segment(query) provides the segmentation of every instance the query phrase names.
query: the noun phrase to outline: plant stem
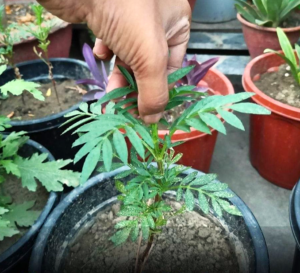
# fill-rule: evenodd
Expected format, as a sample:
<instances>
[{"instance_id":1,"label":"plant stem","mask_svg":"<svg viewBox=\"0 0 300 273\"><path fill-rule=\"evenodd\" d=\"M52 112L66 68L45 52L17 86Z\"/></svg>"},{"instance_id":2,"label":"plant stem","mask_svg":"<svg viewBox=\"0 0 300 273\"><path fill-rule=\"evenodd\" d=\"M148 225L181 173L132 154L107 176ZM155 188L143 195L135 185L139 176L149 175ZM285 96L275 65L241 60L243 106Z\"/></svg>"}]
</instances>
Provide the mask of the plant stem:
<instances>
[{"instance_id":1,"label":"plant stem","mask_svg":"<svg viewBox=\"0 0 300 273\"><path fill-rule=\"evenodd\" d=\"M49 70L49 76L52 82L53 87L55 92L58 105L61 106L57 90L56 86L56 82L53 76L53 72L52 71L53 67L49 59L48 52L48 50L44 51L45 53L46 58L46 62L48 66Z\"/></svg>"}]
</instances>

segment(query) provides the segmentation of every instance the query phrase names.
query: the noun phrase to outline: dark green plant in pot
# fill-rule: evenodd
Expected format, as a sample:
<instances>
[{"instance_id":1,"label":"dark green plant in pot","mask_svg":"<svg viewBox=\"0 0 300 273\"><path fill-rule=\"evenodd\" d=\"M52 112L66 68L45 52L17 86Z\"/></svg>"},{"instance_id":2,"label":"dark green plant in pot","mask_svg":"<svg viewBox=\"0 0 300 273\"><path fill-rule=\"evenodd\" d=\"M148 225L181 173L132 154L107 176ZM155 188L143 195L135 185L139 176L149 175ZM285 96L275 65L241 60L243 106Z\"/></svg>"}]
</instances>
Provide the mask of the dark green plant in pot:
<instances>
[{"instance_id":1,"label":"dark green plant in pot","mask_svg":"<svg viewBox=\"0 0 300 273\"><path fill-rule=\"evenodd\" d=\"M284 59L286 63L290 66L293 77L298 86L300 85L300 67L299 63L300 55L300 46L297 44L295 44L295 51L293 48L287 36L281 28L277 28L277 33L278 37L283 53L270 49L266 49L264 53L274 53ZM296 56L295 54L296 51ZM296 57L297 54L297 59Z\"/></svg>"},{"instance_id":2,"label":"dark green plant in pot","mask_svg":"<svg viewBox=\"0 0 300 273\"><path fill-rule=\"evenodd\" d=\"M137 109L137 98L131 94L138 94L137 85L133 78L124 68L120 67L120 70L129 83L128 87L115 89L90 106L86 103L81 104L80 111L75 111L66 115L70 118L66 123L74 123L67 131L78 127L74 132L79 134L79 138L74 142L73 146L83 145L76 156L74 163L86 156L81 176L81 183L85 182L95 170L99 162L104 163L97 171L109 171L125 165L129 169L115 176L115 186L120 192L118 199L123 203L119 215L133 219L119 222L115 227L117 231L110 239L117 245L124 243L129 238L134 241L138 240L140 246L143 238L147 243L145 250L137 253L135 271L141 273L153 247L153 242L167 222L168 217L193 210L197 202L204 213L208 213L211 206L220 217L223 209L232 215L241 215L238 209L227 200L233 196L227 191L228 185L223 183L216 183L216 174L209 174L199 177L196 171L184 177L180 174L190 168L180 165L174 165L183 155L174 153L174 147L182 143L171 141L173 134L178 130L189 132L191 127L202 132L209 132L211 127L225 134L226 130L218 115L233 126L243 130L244 128L239 118L230 111L234 110L242 113L259 114L270 114L268 110L258 105L242 101L255 95L250 93L242 93L225 96L220 95L205 97L199 101L199 92L194 91L196 86L186 86L174 87L170 92L167 108L171 109L188 101L192 104L171 125L164 119L160 120L169 131L162 140L158 136L158 124L147 125L141 120L129 114L128 110ZM185 205L178 211L174 212L164 199L164 194L168 191L177 191L177 202L183 201ZM168 84L174 83L189 73L195 67L189 66L172 73L168 78ZM132 147L129 155L125 137L129 139ZM119 180L129 176L134 177L124 184ZM111 101L118 98L124 98L115 103ZM101 111L101 106L106 105L105 111Z\"/></svg>"},{"instance_id":3,"label":"dark green plant in pot","mask_svg":"<svg viewBox=\"0 0 300 273\"><path fill-rule=\"evenodd\" d=\"M29 158L24 158L19 155L19 151L29 138L25 134L26 132L23 131L19 132L13 132L5 136L0 133L0 242L6 237L11 237L19 232L19 227L29 227L33 225L40 213L40 211L31 210L35 203L35 199L18 205L11 198L5 191L4 183L9 183L9 177L14 176L20 180L20 186L29 190L35 192L37 188L38 182L49 191L62 191L65 185L73 187L79 185L79 174L68 170L61 170L73 160L59 160L50 162L46 162L48 154L41 154L35 153ZM0 86L1 95L5 95L8 91L14 95L21 95L25 89L34 90L33 95L38 97L42 96L39 92L35 83L27 82L17 79ZM6 128L10 128L10 119L0 115L0 132L3 132ZM0 76L7 67L4 65L0 67Z\"/></svg>"},{"instance_id":4,"label":"dark green plant in pot","mask_svg":"<svg viewBox=\"0 0 300 273\"><path fill-rule=\"evenodd\" d=\"M253 0L253 6L245 1L241 0L236 0L235 6L238 12L248 21L252 23L260 26L271 27L275 27L281 26L284 21L297 6L300 5L300 0L296 0L292 1L288 0Z\"/></svg>"}]
</instances>

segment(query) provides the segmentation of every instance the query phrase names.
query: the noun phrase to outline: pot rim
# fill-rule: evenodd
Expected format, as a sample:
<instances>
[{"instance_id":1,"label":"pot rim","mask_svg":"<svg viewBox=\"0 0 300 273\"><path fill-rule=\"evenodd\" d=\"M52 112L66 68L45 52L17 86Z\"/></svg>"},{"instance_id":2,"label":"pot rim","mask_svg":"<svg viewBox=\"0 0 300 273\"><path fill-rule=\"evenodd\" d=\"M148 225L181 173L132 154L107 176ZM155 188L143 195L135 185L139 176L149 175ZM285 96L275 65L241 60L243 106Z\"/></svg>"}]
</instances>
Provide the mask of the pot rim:
<instances>
[{"instance_id":1,"label":"pot rim","mask_svg":"<svg viewBox=\"0 0 300 273\"><path fill-rule=\"evenodd\" d=\"M300 180L295 186L290 197L289 212L289 217L292 231L298 248L300 249L300 205L299 207L300 201Z\"/></svg>"},{"instance_id":2,"label":"pot rim","mask_svg":"<svg viewBox=\"0 0 300 273\"><path fill-rule=\"evenodd\" d=\"M187 141L207 136L208 134L201 132L200 132L193 128L191 128L191 132L189 133L179 130L176 131L172 137L172 141ZM209 72L220 78L224 83L227 88L227 90L226 95L235 94L233 85L232 84L230 80L221 72L215 68L211 68L210 67ZM162 138L167 134L169 134L169 130L159 130L159 137ZM211 128L211 133L213 133L217 130ZM205 81L205 76L203 80Z\"/></svg>"},{"instance_id":3,"label":"pot rim","mask_svg":"<svg viewBox=\"0 0 300 273\"><path fill-rule=\"evenodd\" d=\"M72 111L76 110L83 101L81 101L66 110L65 110L55 114L50 115L40 118L28 120L18 121L11 121L10 124L14 127L22 126L26 126L44 123L46 123L53 120L59 119L64 117L64 115ZM80 60L69 58L50 58L51 63L52 62L61 62L76 63L88 69L89 71L89 69L86 63ZM21 67L26 65L30 65L34 66L37 63L42 63L42 61L40 60L31 60L33 61L28 61L20 63L17 64L17 67ZM52 127L54 127L58 127L56 125ZM51 128L46 127L51 130L52 126ZM11 67L8 69L12 69ZM30 131L31 133L34 131Z\"/></svg>"},{"instance_id":4,"label":"pot rim","mask_svg":"<svg viewBox=\"0 0 300 273\"><path fill-rule=\"evenodd\" d=\"M43 260L43 253L45 249L48 238L53 229L55 228L57 220L63 215L66 209L85 191L99 183L102 183L106 180L115 176L121 171L128 170L128 167L125 166L107 173L102 173L89 179L85 184L80 187L73 189L59 204L52 212L43 226L37 238L31 255L29 267L29 272L42 273L41 269ZM230 202L239 208L243 215L243 218L248 229L250 235L253 240L253 245L256 261L256 273L269 273L269 256L264 236L260 227L256 219L251 211L247 206L232 190L228 189L229 193L234 193L235 197L231 198ZM194 172L198 172L199 176L206 175L202 172L192 168L182 173L187 175ZM176 164L172 164L171 167L176 166ZM217 179L216 182L220 182Z\"/></svg>"},{"instance_id":5,"label":"pot rim","mask_svg":"<svg viewBox=\"0 0 300 273\"><path fill-rule=\"evenodd\" d=\"M276 33L276 28L270 27L265 27L254 24L248 21L242 17L240 13L237 13L237 19L244 25L248 27L263 31L269 32L273 32ZM285 33L294 32L300 31L300 26L295 27L283 28L282 28Z\"/></svg>"},{"instance_id":6,"label":"pot rim","mask_svg":"<svg viewBox=\"0 0 300 273\"><path fill-rule=\"evenodd\" d=\"M8 258L14 255L22 247L34 236L35 236L41 228L53 208L55 203L58 199L58 195L54 192L50 192L49 197L40 215L36 221L20 239L1 254L0 255L0 265L5 262ZM34 141L29 139L24 145L29 145L33 147L38 151L42 153L47 153L48 155L47 159L50 161L54 161L55 160L52 154L45 147L38 143ZM11 263L9 268L4 268L4 271L0 272L5 272L15 265L15 263ZM22 255L19 259L20 261L28 252L28 251Z\"/></svg>"},{"instance_id":7,"label":"pot rim","mask_svg":"<svg viewBox=\"0 0 300 273\"><path fill-rule=\"evenodd\" d=\"M266 58L270 58L274 57L279 58L275 53L266 53L255 58L250 61L247 65L244 72L242 79L242 83L244 88L246 92L253 92L256 94L251 98L257 103L262 105L273 112L279 115L295 120L300 121L300 108L295 107L278 101L270 97L263 92L256 86L251 77L251 71L254 65L255 65L260 61ZM282 60L282 64L284 64L284 60Z\"/></svg>"}]
</instances>

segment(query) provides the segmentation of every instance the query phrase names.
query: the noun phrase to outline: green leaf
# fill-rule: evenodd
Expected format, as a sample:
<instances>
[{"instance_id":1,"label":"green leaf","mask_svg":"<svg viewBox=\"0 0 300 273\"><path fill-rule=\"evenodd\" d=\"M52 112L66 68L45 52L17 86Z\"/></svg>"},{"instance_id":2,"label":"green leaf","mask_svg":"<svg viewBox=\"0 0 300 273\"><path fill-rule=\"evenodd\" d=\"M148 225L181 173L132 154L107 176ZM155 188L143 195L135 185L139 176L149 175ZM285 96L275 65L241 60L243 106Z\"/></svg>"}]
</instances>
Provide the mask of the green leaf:
<instances>
[{"instance_id":1,"label":"green leaf","mask_svg":"<svg viewBox=\"0 0 300 273\"><path fill-rule=\"evenodd\" d=\"M39 211L30 211L30 209L34 206L35 202L36 201L28 201L30 202L25 202L21 204L13 204L8 206L9 211L3 215L2 214L2 219L10 222L10 226L17 228L16 224L21 227L28 227L32 226L39 216L41 212Z\"/></svg>"},{"instance_id":2,"label":"green leaf","mask_svg":"<svg viewBox=\"0 0 300 273\"><path fill-rule=\"evenodd\" d=\"M88 104L85 102L84 102L80 104L79 109L84 112L87 113L88 113Z\"/></svg>"},{"instance_id":3,"label":"green leaf","mask_svg":"<svg viewBox=\"0 0 300 273\"><path fill-rule=\"evenodd\" d=\"M39 100L44 101L45 99L42 93L42 92L37 89L40 85L36 83L32 82L27 82L21 79L17 79L9 82L0 87L1 93L5 96L7 96L9 91L12 95L16 95L17 96L22 94L25 90L32 94L34 98L38 99Z\"/></svg>"},{"instance_id":4,"label":"green leaf","mask_svg":"<svg viewBox=\"0 0 300 273\"><path fill-rule=\"evenodd\" d=\"M126 164L128 163L128 148L126 142L122 133L118 130L116 130L113 135L113 143L116 151L121 160Z\"/></svg>"},{"instance_id":5,"label":"green leaf","mask_svg":"<svg viewBox=\"0 0 300 273\"><path fill-rule=\"evenodd\" d=\"M179 69L169 75L168 76L168 84L171 84L176 82L185 76L193 70L195 66L193 65L194 66L189 66L182 68Z\"/></svg>"},{"instance_id":6,"label":"green leaf","mask_svg":"<svg viewBox=\"0 0 300 273\"><path fill-rule=\"evenodd\" d=\"M63 184L71 187L75 187L79 185L79 173L67 170L61 170L67 165L73 161L71 160L60 160L48 162L44 162L47 158L49 154L33 154L31 158L22 158L18 156L15 158L14 163L18 165L21 176L22 186L27 188L31 191L36 191L37 184L36 181L37 180L49 191L63 191Z\"/></svg>"},{"instance_id":7,"label":"green leaf","mask_svg":"<svg viewBox=\"0 0 300 273\"><path fill-rule=\"evenodd\" d=\"M139 235L139 226L138 224L136 225L135 226L132 230L131 236L131 240L134 242L136 241Z\"/></svg>"},{"instance_id":8,"label":"green leaf","mask_svg":"<svg viewBox=\"0 0 300 273\"><path fill-rule=\"evenodd\" d=\"M90 110L91 112L92 113L96 115L101 115L102 113L102 109L101 105L97 105L96 101L94 104L93 102L90 106Z\"/></svg>"},{"instance_id":9,"label":"green leaf","mask_svg":"<svg viewBox=\"0 0 300 273\"><path fill-rule=\"evenodd\" d=\"M209 126L218 131L224 134L226 134L226 130L225 127L222 122L216 115L209 113L199 113L200 118Z\"/></svg>"},{"instance_id":10,"label":"green leaf","mask_svg":"<svg viewBox=\"0 0 300 273\"><path fill-rule=\"evenodd\" d=\"M271 113L269 110L259 105L252 103L241 103L237 104L230 106L230 109L234 110L238 112L250 114L268 115Z\"/></svg>"},{"instance_id":11,"label":"green leaf","mask_svg":"<svg viewBox=\"0 0 300 273\"><path fill-rule=\"evenodd\" d=\"M300 0L292 0L294 1L290 1L290 2L281 12L279 16L281 17L279 18L286 18L287 15L298 6L300 5Z\"/></svg>"},{"instance_id":12,"label":"green leaf","mask_svg":"<svg viewBox=\"0 0 300 273\"><path fill-rule=\"evenodd\" d=\"M297 61L295 56L294 51L290 42L287 36L284 31L280 28L277 28L277 33L281 47L286 57L292 62L294 67L297 67Z\"/></svg>"},{"instance_id":13,"label":"green leaf","mask_svg":"<svg viewBox=\"0 0 300 273\"><path fill-rule=\"evenodd\" d=\"M120 71L123 75L127 81L131 86L132 88L136 88L136 86L133 78L126 68L122 66L118 65L117 67L118 67Z\"/></svg>"},{"instance_id":14,"label":"green leaf","mask_svg":"<svg viewBox=\"0 0 300 273\"><path fill-rule=\"evenodd\" d=\"M112 147L110 142L106 137L103 141L102 150L104 164L106 171L110 171L111 170L111 166L113 157L113 152Z\"/></svg>"},{"instance_id":15,"label":"green leaf","mask_svg":"<svg viewBox=\"0 0 300 273\"><path fill-rule=\"evenodd\" d=\"M128 238L130 234L131 230L131 228L125 228L121 230L116 232L110 239L116 246L123 244Z\"/></svg>"},{"instance_id":16,"label":"green leaf","mask_svg":"<svg viewBox=\"0 0 300 273\"><path fill-rule=\"evenodd\" d=\"M239 4L245 8L246 8L247 11L255 18L260 18L260 16L256 9L255 9L249 4L245 1L241 0L235 0L235 2Z\"/></svg>"},{"instance_id":17,"label":"green leaf","mask_svg":"<svg viewBox=\"0 0 300 273\"><path fill-rule=\"evenodd\" d=\"M15 228L10 226L10 225L9 221L4 221L0 219L0 242L6 237L11 237L19 233L19 231Z\"/></svg>"},{"instance_id":18,"label":"green leaf","mask_svg":"<svg viewBox=\"0 0 300 273\"><path fill-rule=\"evenodd\" d=\"M214 199L212 199L212 206L214 210L218 216L222 217L222 210L220 206L216 200Z\"/></svg>"},{"instance_id":19,"label":"green leaf","mask_svg":"<svg viewBox=\"0 0 300 273\"><path fill-rule=\"evenodd\" d=\"M183 190L184 189L180 188L177 190L176 199L178 201L180 201L182 198Z\"/></svg>"},{"instance_id":20,"label":"green leaf","mask_svg":"<svg viewBox=\"0 0 300 273\"><path fill-rule=\"evenodd\" d=\"M230 214L240 216L242 216L242 214L239 209L235 206L229 203L229 202L224 200L218 199L218 201L217 201L224 210Z\"/></svg>"},{"instance_id":21,"label":"green leaf","mask_svg":"<svg viewBox=\"0 0 300 273\"><path fill-rule=\"evenodd\" d=\"M191 118L193 119L187 119L186 122L187 124L198 131L203 132L209 134L211 134L211 131L207 125L201 120L196 118Z\"/></svg>"},{"instance_id":22,"label":"green leaf","mask_svg":"<svg viewBox=\"0 0 300 273\"><path fill-rule=\"evenodd\" d=\"M137 224L137 220L124 220L126 221L122 221L118 223L115 225L115 229L121 229L127 227L132 227L136 225Z\"/></svg>"},{"instance_id":23,"label":"green leaf","mask_svg":"<svg viewBox=\"0 0 300 273\"><path fill-rule=\"evenodd\" d=\"M228 198L228 199L233 197L236 196L232 193L227 191L222 191L218 192L214 192L214 196L222 198Z\"/></svg>"},{"instance_id":24,"label":"green leaf","mask_svg":"<svg viewBox=\"0 0 300 273\"><path fill-rule=\"evenodd\" d=\"M120 216L132 216L136 217L134 216L139 216L143 210L139 207L133 206L128 206L130 205L122 207L118 214Z\"/></svg>"},{"instance_id":25,"label":"green leaf","mask_svg":"<svg viewBox=\"0 0 300 273\"><path fill-rule=\"evenodd\" d=\"M0 75L4 73L3 72L7 69L7 66L5 65L0 65Z\"/></svg>"},{"instance_id":26,"label":"green leaf","mask_svg":"<svg viewBox=\"0 0 300 273\"><path fill-rule=\"evenodd\" d=\"M235 8L237 9L238 13L240 13L242 16L243 17L248 21L254 24L255 24L255 17L253 17L251 13L246 10L239 4L235 4Z\"/></svg>"},{"instance_id":27,"label":"green leaf","mask_svg":"<svg viewBox=\"0 0 300 273\"><path fill-rule=\"evenodd\" d=\"M200 186L205 185L213 181L217 178L217 175L215 174L206 174L208 175L203 175L199 177L196 178L190 185L196 186Z\"/></svg>"},{"instance_id":28,"label":"green leaf","mask_svg":"<svg viewBox=\"0 0 300 273\"><path fill-rule=\"evenodd\" d=\"M148 220L146 217L142 217L141 223L141 227L143 238L144 240L148 240L150 231Z\"/></svg>"},{"instance_id":29,"label":"green leaf","mask_svg":"<svg viewBox=\"0 0 300 273\"><path fill-rule=\"evenodd\" d=\"M21 174L17 165L11 160L0 160L0 166L2 166L5 170L7 174L11 174L10 173L18 177L20 177Z\"/></svg>"},{"instance_id":30,"label":"green leaf","mask_svg":"<svg viewBox=\"0 0 300 273\"><path fill-rule=\"evenodd\" d=\"M228 185L224 183L212 183L205 185L201 187L201 190L207 191L211 191L213 192L218 191L222 191L228 188Z\"/></svg>"},{"instance_id":31,"label":"green leaf","mask_svg":"<svg viewBox=\"0 0 300 273\"><path fill-rule=\"evenodd\" d=\"M262 2L262 0L253 0L254 5L255 5L262 15L266 16L267 14L267 12Z\"/></svg>"},{"instance_id":32,"label":"green leaf","mask_svg":"<svg viewBox=\"0 0 300 273\"><path fill-rule=\"evenodd\" d=\"M183 185L187 184L195 178L198 174L198 172L196 171L194 172L193 172L188 175L182 180L181 184Z\"/></svg>"},{"instance_id":33,"label":"green leaf","mask_svg":"<svg viewBox=\"0 0 300 273\"><path fill-rule=\"evenodd\" d=\"M73 124L65 130L62 134L64 134L73 129L74 128L86 123L91 120L93 120L93 117L89 117L85 118Z\"/></svg>"},{"instance_id":34,"label":"green leaf","mask_svg":"<svg viewBox=\"0 0 300 273\"><path fill-rule=\"evenodd\" d=\"M110 92L106 93L105 97L104 95L99 101L98 99L97 105L99 105L109 101L123 97L131 93L136 92L135 90L130 87L123 87L115 89Z\"/></svg>"},{"instance_id":35,"label":"green leaf","mask_svg":"<svg viewBox=\"0 0 300 273\"><path fill-rule=\"evenodd\" d=\"M82 147L76 154L74 160L74 164L75 164L94 149L94 147L98 145L101 140L100 136L99 138L92 139L92 140L88 142L83 146Z\"/></svg>"},{"instance_id":36,"label":"green leaf","mask_svg":"<svg viewBox=\"0 0 300 273\"><path fill-rule=\"evenodd\" d=\"M210 213L209 212L209 204L207 200L207 199L203 193L199 192L198 193L198 197L199 205L202 211L206 214Z\"/></svg>"},{"instance_id":37,"label":"green leaf","mask_svg":"<svg viewBox=\"0 0 300 273\"><path fill-rule=\"evenodd\" d=\"M182 153L178 153L171 161L171 162L169 163L174 164L177 162L182 158L183 154Z\"/></svg>"},{"instance_id":38,"label":"green leaf","mask_svg":"<svg viewBox=\"0 0 300 273\"><path fill-rule=\"evenodd\" d=\"M232 113L228 111L223 111L225 110L218 109L217 111L220 116L221 114L221 116L228 124L232 125L232 126L244 131L245 129L242 123L238 117Z\"/></svg>"},{"instance_id":39,"label":"green leaf","mask_svg":"<svg viewBox=\"0 0 300 273\"><path fill-rule=\"evenodd\" d=\"M145 142L152 148L154 148L154 144L152 138L149 133L143 126L139 124L135 124L134 127L134 128Z\"/></svg>"},{"instance_id":40,"label":"green leaf","mask_svg":"<svg viewBox=\"0 0 300 273\"><path fill-rule=\"evenodd\" d=\"M131 143L136 150L140 157L143 159L145 158L145 152L144 147L140 138L132 128L128 126L125 126L126 132L127 135Z\"/></svg>"},{"instance_id":41,"label":"green leaf","mask_svg":"<svg viewBox=\"0 0 300 273\"><path fill-rule=\"evenodd\" d=\"M118 191L124 194L125 192L126 194L126 190L124 185L121 181L117 180L115 182L115 186Z\"/></svg>"},{"instance_id":42,"label":"green leaf","mask_svg":"<svg viewBox=\"0 0 300 273\"><path fill-rule=\"evenodd\" d=\"M185 203L187 207L188 210L191 211L195 208L194 207L195 201L194 196L190 189L187 189L185 195Z\"/></svg>"},{"instance_id":43,"label":"green leaf","mask_svg":"<svg viewBox=\"0 0 300 273\"><path fill-rule=\"evenodd\" d=\"M89 153L85 160L82 171L80 179L80 184L84 184L88 179L95 169L99 160L100 156L101 149L100 145L98 145Z\"/></svg>"},{"instance_id":44,"label":"green leaf","mask_svg":"<svg viewBox=\"0 0 300 273\"><path fill-rule=\"evenodd\" d=\"M155 229L155 223L151 215L149 214L148 213L147 218L149 226L151 229Z\"/></svg>"},{"instance_id":45,"label":"green leaf","mask_svg":"<svg viewBox=\"0 0 300 273\"><path fill-rule=\"evenodd\" d=\"M121 179L126 177L133 173L135 171L132 169L128 170L122 172L115 176L115 179Z\"/></svg>"}]
</instances>

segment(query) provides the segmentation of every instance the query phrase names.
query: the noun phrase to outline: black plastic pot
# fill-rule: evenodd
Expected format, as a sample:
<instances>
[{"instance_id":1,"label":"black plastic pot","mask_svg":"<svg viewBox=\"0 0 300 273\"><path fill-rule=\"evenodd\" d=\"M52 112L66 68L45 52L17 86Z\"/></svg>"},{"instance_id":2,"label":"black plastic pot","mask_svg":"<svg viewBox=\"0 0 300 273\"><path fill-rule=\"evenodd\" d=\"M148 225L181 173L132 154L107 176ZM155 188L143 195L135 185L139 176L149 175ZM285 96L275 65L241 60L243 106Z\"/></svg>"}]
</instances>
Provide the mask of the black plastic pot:
<instances>
[{"instance_id":1,"label":"black plastic pot","mask_svg":"<svg viewBox=\"0 0 300 273\"><path fill-rule=\"evenodd\" d=\"M113 177L125 169L124 167L113 172L101 174L92 178L83 186L72 191L56 208L49 217L47 221L39 234L34 247L30 261L29 272L40 273L60 273L64 271L60 268L63 263L63 259L68 251L68 243L72 240L83 225L92 220L98 212L114 202L118 193L114 186L114 182ZM242 243L248 260L248 267L246 271L249 273L269 273L269 261L267 249L265 241L259 225L250 210L239 197L234 197L230 201L239 208L243 214L245 218L225 214L221 221L225 221L230 231L234 233ZM192 169L184 173L187 174L196 170ZM198 175L204 175L200 171Z\"/></svg>"},{"instance_id":2,"label":"black plastic pot","mask_svg":"<svg viewBox=\"0 0 300 273\"><path fill-rule=\"evenodd\" d=\"M71 149L72 144L77 137L69 133L61 135L66 128L58 128L65 120L64 115L79 108L80 102L65 111L42 118L23 121L11 121L12 127L8 130L13 131L26 131L31 139L40 143L52 152L55 158L60 159L73 159L77 151L76 149ZM91 74L86 63L79 60L62 58L55 58L51 60L53 67L54 78L57 80L72 79L76 80L82 78L90 78ZM48 81L48 67L40 60L21 63L17 65L19 68L24 80L36 81ZM0 81L0 85L1 85L15 78L14 72L12 68L5 71L1 76ZM75 169L80 169L80 167L76 168Z\"/></svg>"},{"instance_id":3,"label":"black plastic pot","mask_svg":"<svg viewBox=\"0 0 300 273\"><path fill-rule=\"evenodd\" d=\"M27 272L27 269L30 256L34 243L40 229L48 216L57 203L58 201L58 196L55 192L51 192L48 200L41 214L33 226L13 245L3 253L0 256L0 273L20 273ZM50 152L45 148L36 142L31 140L29 140L20 150L19 154L24 157L28 157L37 152L40 153L47 153L49 162L54 160L54 158Z\"/></svg>"},{"instance_id":4,"label":"black plastic pot","mask_svg":"<svg viewBox=\"0 0 300 273\"><path fill-rule=\"evenodd\" d=\"M290 220L292 231L293 232L296 243L295 253L294 257L293 272L295 273L299 273L300 271L300 182L298 182L298 183L294 188L291 195L290 200Z\"/></svg>"}]
</instances>

